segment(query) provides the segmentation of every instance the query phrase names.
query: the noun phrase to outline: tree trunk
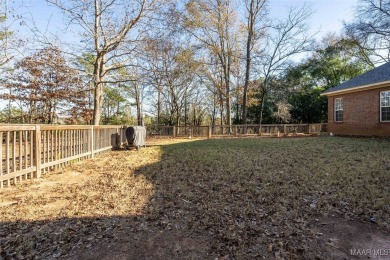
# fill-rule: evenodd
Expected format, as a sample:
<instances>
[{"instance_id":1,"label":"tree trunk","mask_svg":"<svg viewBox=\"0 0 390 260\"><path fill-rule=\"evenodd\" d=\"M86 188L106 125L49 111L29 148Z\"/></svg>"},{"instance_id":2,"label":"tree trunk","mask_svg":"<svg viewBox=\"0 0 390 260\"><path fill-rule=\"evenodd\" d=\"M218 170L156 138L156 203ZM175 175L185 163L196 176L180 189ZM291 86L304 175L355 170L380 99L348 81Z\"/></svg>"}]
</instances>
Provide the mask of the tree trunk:
<instances>
[{"instance_id":1,"label":"tree trunk","mask_svg":"<svg viewBox=\"0 0 390 260\"><path fill-rule=\"evenodd\" d=\"M243 108L242 115L242 122L243 124L247 124L247 100L249 83L250 73L251 57L251 53L250 49L251 45L252 37L251 33L248 33L247 45L246 48L247 48L246 53L246 64L245 79L243 91L243 101L242 110Z\"/></svg>"},{"instance_id":2,"label":"tree trunk","mask_svg":"<svg viewBox=\"0 0 390 260\"><path fill-rule=\"evenodd\" d=\"M104 65L105 59L104 54L98 52L96 61L94 65L94 91L95 89L94 98L94 103L93 124L95 125L99 125L100 123L102 109L104 96L104 82L103 84L105 69Z\"/></svg>"},{"instance_id":3,"label":"tree trunk","mask_svg":"<svg viewBox=\"0 0 390 260\"><path fill-rule=\"evenodd\" d=\"M232 124L231 119L231 108L230 95L230 91L228 87L227 86L226 95L226 121L227 125L231 126L230 125Z\"/></svg>"},{"instance_id":4,"label":"tree trunk","mask_svg":"<svg viewBox=\"0 0 390 260\"><path fill-rule=\"evenodd\" d=\"M217 103L216 101L217 97L215 93L213 93L213 108L212 117L211 121L212 119L211 125L214 126L215 126L216 110L216 103Z\"/></svg>"},{"instance_id":5,"label":"tree trunk","mask_svg":"<svg viewBox=\"0 0 390 260\"><path fill-rule=\"evenodd\" d=\"M263 118L264 103L265 103L266 92L263 90L262 96L261 99L260 114L260 120L259 122L260 126L260 130L261 130L261 126Z\"/></svg>"},{"instance_id":6,"label":"tree trunk","mask_svg":"<svg viewBox=\"0 0 390 260\"><path fill-rule=\"evenodd\" d=\"M139 100L136 101L137 105L136 103L137 111L137 122L138 126L141 126L142 124L142 115L141 108L141 104Z\"/></svg>"},{"instance_id":7,"label":"tree trunk","mask_svg":"<svg viewBox=\"0 0 390 260\"><path fill-rule=\"evenodd\" d=\"M94 107L93 120L93 124L95 125L99 125L100 123L101 115L103 100L103 83L97 83L95 87L94 100Z\"/></svg>"},{"instance_id":8,"label":"tree trunk","mask_svg":"<svg viewBox=\"0 0 390 260\"><path fill-rule=\"evenodd\" d=\"M142 115L141 110L141 106L138 102L137 107L137 120L138 126L141 126L142 124Z\"/></svg>"},{"instance_id":9,"label":"tree trunk","mask_svg":"<svg viewBox=\"0 0 390 260\"><path fill-rule=\"evenodd\" d=\"M220 95L220 124L221 126L224 125L223 116L224 105L223 102L223 96L221 92Z\"/></svg>"},{"instance_id":10,"label":"tree trunk","mask_svg":"<svg viewBox=\"0 0 390 260\"><path fill-rule=\"evenodd\" d=\"M188 115L187 108L187 96L186 94L184 101L184 125L186 128L187 124L187 115L188 117L187 113Z\"/></svg>"},{"instance_id":11,"label":"tree trunk","mask_svg":"<svg viewBox=\"0 0 390 260\"><path fill-rule=\"evenodd\" d=\"M157 107L157 124L160 125L161 123L161 88L162 87L158 86L158 92Z\"/></svg>"},{"instance_id":12,"label":"tree trunk","mask_svg":"<svg viewBox=\"0 0 390 260\"><path fill-rule=\"evenodd\" d=\"M194 103L193 107L194 119L194 126L196 126L196 108Z\"/></svg>"},{"instance_id":13,"label":"tree trunk","mask_svg":"<svg viewBox=\"0 0 390 260\"><path fill-rule=\"evenodd\" d=\"M225 94L226 96L226 124L230 126L232 125L231 118L231 111L230 86L230 61L226 62L228 63L227 67L225 67L225 73L224 78L226 90Z\"/></svg>"},{"instance_id":14,"label":"tree trunk","mask_svg":"<svg viewBox=\"0 0 390 260\"><path fill-rule=\"evenodd\" d=\"M137 113L137 122L138 126L141 126L143 122L142 121L142 112L141 96L138 84L138 82L135 82L134 87L135 97Z\"/></svg>"},{"instance_id":15,"label":"tree trunk","mask_svg":"<svg viewBox=\"0 0 390 260\"><path fill-rule=\"evenodd\" d=\"M250 77L251 61L251 55L253 44L256 39L254 39L255 27L261 14L261 11L267 2L267 0L251 0L246 3L249 3L249 10L247 5L248 15L247 22L248 30L246 46L246 59L245 78L243 92L242 118L242 123L247 125L247 113L248 93Z\"/></svg>"},{"instance_id":16,"label":"tree trunk","mask_svg":"<svg viewBox=\"0 0 390 260\"><path fill-rule=\"evenodd\" d=\"M48 116L47 118L47 122L45 118L44 121L44 122L48 124L51 124L52 122L53 115L51 102L49 102L46 115Z\"/></svg>"},{"instance_id":17,"label":"tree trunk","mask_svg":"<svg viewBox=\"0 0 390 260\"><path fill-rule=\"evenodd\" d=\"M240 113L239 108L240 110L239 104L240 103L236 102L236 112L237 110L236 115L236 122L239 123L240 122L239 111ZM237 97L237 101L238 99L240 97Z\"/></svg>"}]
</instances>

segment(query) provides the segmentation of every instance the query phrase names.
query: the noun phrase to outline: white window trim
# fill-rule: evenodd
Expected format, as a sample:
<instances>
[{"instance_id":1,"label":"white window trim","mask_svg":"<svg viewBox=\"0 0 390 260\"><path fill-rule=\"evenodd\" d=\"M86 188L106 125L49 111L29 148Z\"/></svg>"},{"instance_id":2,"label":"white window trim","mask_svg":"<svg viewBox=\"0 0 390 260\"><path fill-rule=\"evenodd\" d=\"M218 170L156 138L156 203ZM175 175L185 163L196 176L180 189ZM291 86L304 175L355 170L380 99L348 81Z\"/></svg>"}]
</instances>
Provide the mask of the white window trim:
<instances>
[{"instance_id":1,"label":"white window trim","mask_svg":"<svg viewBox=\"0 0 390 260\"><path fill-rule=\"evenodd\" d=\"M382 93L387 92L389 92L390 94L390 90L385 90L387 91L381 91L380 94L379 98L380 112L380 122L390 122L390 120L382 120L382 107L383 109L382 102ZM390 106L384 106L386 107L390 107Z\"/></svg>"},{"instance_id":2,"label":"white window trim","mask_svg":"<svg viewBox=\"0 0 390 260\"><path fill-rule=\"evenodd\" d=\"M336 113L338 111L344 111L344 105L343 98L335 98L334 101L334 122L340 123L344 121L344 112L343 115L343 120L339 121L337 120ZM336 102L339 100L341 100L342 104L342 109L337 110L336 106Z\"/></svg>"}]
</instances>

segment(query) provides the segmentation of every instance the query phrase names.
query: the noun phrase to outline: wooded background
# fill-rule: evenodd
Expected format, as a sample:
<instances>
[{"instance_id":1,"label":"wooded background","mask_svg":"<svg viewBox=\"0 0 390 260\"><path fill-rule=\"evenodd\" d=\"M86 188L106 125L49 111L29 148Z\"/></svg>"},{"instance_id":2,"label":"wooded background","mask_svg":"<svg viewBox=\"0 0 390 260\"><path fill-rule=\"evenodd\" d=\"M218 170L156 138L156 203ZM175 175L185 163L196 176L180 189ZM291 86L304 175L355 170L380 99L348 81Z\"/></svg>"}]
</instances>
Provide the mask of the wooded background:
<instances>
[{"instance_id":1,"label":"wooded background","mask_svg":"<svg viewBox=\"0 0 390 260\"><path fill-rule=\"evenodd\" d=\"M1 2L0 39L1 95L3 102L0 113L0 123L128 124L139 125L143 123L174 126L186 126L273 123L316 123L325 122L327 117L327 101L320 93L389 60L389 44L390 2L380 0L360 0L356 12L356 20L344 24L344 32L327 34L318 42L309 29L309 20L313 12L307 5L291 7L283 19L270 19L268 0L262 0L80 0L46 0L48 4L57 8L63 15L65 28L70 28L78 32L79 42L71 46L64 46L60 41L51 39L49 34L30 24L36 38L27 40L18 31L12 31L10 24L24 21L24 17L18 15L16 10L8 9L5 0ZM32 41L36 47L25 53L22 46Z\"/></svg>"}]
</instances>

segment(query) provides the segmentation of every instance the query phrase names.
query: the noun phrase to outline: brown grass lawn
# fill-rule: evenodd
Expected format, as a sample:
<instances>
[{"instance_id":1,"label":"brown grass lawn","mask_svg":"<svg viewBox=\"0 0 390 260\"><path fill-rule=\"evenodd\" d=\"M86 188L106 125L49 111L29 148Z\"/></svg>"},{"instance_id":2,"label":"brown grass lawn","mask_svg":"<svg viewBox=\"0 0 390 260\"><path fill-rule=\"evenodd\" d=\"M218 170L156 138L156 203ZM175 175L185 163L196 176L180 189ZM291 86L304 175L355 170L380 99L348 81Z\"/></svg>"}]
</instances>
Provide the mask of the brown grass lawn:
<instances>
[{"instance_id":1,"label":"brown grass lawn","mask_svg":"<svg viewBox=\"0 0 390 260\"><path fill-rule=\"evenodd\" d=\"M390 139L320 137L316 138L256 138L234 139L156 141L139 152L122 150L105 153L94 159L79 162L60 171L48 174L43 178L11 188L0 190L0 259L60 258L65 259L255 259L263 258L288 259L340 258L348 256L349 249L367 245L364 240L381 249L383 245L390 245L390 172Z\"/></svg>"}]
</instances>

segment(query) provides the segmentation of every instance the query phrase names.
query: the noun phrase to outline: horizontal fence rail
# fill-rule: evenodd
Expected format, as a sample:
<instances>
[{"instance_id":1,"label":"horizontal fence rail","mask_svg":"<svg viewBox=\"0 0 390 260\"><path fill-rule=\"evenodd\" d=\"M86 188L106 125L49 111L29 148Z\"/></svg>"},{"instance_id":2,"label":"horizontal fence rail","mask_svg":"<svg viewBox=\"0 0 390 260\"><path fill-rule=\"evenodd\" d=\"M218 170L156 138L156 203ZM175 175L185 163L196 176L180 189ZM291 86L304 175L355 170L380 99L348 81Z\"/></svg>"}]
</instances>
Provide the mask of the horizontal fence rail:
<instances>
[{"instance_id":1,"label":"horizontal fence rail","mask_svg":"<svg viewBox=\"0 0 390 260\"><path fill-rule=\"evenodd\" d=\"M64 166L72 162L93 157L97 154L103 152L112 148L112 134L119 134L121 143L126 142L125 133L126 127L120 126L75 126L63 125L59 126L47 125L0 125L0 135L2 142L0 149L0 188L22 182L23 180L40 177L42 173Z\"/></svg>"},{"instance_id":2,"label":"horizontal fence rail","mask_svg":"<svg viewBox=\"0 0 390 260\"><path fill-rule=\"evenodd\" d=\"M148 126L147 131L149 136L158 137L206 137L210 138L213 136L248 136L252 135L269 136L283 136L305 134L319 134L327 131L325 123L321 123L317 124L279 124L245 125L228 125L218 126L220 125L212 126Z\"/></svg>"}]
</instances>

